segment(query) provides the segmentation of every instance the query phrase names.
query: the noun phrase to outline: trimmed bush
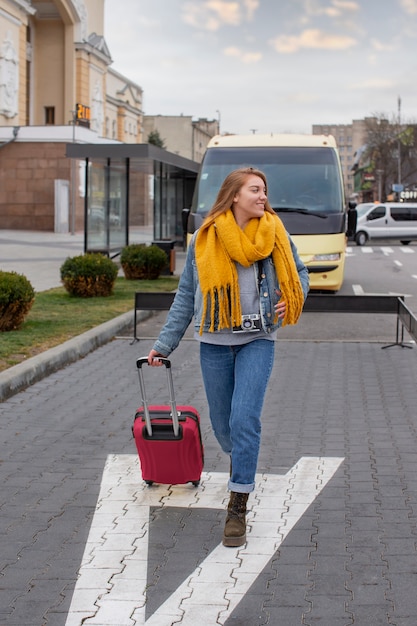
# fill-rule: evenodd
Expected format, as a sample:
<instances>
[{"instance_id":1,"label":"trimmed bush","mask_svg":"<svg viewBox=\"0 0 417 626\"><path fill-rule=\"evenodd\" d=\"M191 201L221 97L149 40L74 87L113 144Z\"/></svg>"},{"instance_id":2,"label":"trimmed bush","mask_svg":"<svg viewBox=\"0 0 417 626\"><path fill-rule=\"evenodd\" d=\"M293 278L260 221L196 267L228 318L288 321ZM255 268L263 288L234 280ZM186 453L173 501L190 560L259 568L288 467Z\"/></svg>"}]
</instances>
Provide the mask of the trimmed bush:
<instances>
[{"instance_id":1,"label":"trimmed bush","mask_svg":"<svg viewBox=\"0 0 417 626\"><path fill-rule=\"evenodd\" d=\"M98 253L90 253L76 257L67 258L60 269L62 283L67 291L71 295L85 298L92 297L102 296L106 297L112 295L114 286L118 272L118 266L110 258Z\"/></svg>"},{"instance_id":2,"label":"trimmed bush","mask_svg":"<svg viewBox=\"0 0 417 626\"><path fill-rule=\"evenodd\" d=\"M17 330L22 324L26 316L29 312L33 304L35 297L35 292L30 282L26 277L15 272L5 272L0 270L0 331L6 331Z\"/></svg>"},{"instance_id":3,"label":"trimmed bush","mask_svg":"<svg viewBox=\"0 0 417 626\"><path fill-rule=\"evenodd\" d=\"M167 254L158 246L153 244L149 246L145 244L132 244L122 248L120 260L124 273L126 279L130 280L143 279L149 279L153 280L158 278L161 272L166 266L168 262Z\"/></svg>"}]
</instances>

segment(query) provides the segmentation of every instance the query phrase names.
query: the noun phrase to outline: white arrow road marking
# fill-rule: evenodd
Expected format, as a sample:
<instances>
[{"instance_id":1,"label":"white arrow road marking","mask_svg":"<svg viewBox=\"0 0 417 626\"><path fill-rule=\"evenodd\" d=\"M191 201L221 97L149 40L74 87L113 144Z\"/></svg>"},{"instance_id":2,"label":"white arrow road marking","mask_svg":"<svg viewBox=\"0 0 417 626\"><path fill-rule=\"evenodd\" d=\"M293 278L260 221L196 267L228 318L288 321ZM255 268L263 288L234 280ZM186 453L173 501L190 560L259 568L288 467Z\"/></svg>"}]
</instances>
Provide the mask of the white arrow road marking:
<instances>
[{"instance_id":1,"label":"white arrow road marking","mask_svg":"<svg viewBox=\"0 0 417 626\"><path fill-rule=\"evenodd\" d=\"M250 587L275 553L285 538L332 477L344 458L304 457L285 475L256 475L256 488L249 501L248 526L248 544L240 548L226 548L221 545L214 549L185 581L180 581L177 590L145 621L148 545L149 511L150 506L168 506L194 508L217 508L229 498L226 489L228 473L203 473L200 487L196 489L188 485L171 487L166 485L151 489L141 483L137 455L108 456L104 471L97 507L90 531L67 619L66 626L98 625L139 626L164 626L180 622L182 626L195 626L204 614L205 623L224 624Z\"/></svg>"}]
</instances>

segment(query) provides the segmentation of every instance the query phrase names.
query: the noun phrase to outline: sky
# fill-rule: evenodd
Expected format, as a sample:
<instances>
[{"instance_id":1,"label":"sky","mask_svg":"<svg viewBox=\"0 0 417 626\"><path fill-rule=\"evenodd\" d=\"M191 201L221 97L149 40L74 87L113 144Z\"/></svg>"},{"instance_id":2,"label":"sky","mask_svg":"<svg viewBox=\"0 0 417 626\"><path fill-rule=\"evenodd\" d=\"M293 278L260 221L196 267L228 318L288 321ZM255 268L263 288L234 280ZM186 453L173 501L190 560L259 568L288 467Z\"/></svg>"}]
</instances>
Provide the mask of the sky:
<instances>
[{"instance_id":1,"label":"sky","mask_svg":"<svg viewBox=\"0 0 417 626\"><path fill-rule=\"evenodd\" d=\"M105 0L105 38L113 60L112 68L140 86L143 91L143 112L147 115L185 115L194 118L219 119L221 133L312 133L312 124L349 124L353 120L375 115L385 115L390 119L399 115L403 122L417 122L417 0Z\"/></svg>"}]
</instances>

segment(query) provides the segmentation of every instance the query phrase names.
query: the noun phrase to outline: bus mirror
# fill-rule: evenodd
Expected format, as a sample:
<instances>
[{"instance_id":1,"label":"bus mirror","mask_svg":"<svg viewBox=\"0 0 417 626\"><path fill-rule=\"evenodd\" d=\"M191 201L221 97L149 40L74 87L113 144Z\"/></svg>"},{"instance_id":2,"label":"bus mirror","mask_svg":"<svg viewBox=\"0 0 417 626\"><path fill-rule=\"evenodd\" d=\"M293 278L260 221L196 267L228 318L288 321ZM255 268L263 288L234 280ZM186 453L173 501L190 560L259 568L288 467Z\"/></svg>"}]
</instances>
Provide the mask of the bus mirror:
<instances>
[{"instance_id":1,"label":"bus mirror","mask_svg":"<svg viewBox=\"0 0 417 626\"><path fill-rule=\"evenodd\" d=\"M184 208L182 211L182 226L184 235L186 235L188 231L188 221L190 213L190 209L188 208Z\"/></svg>"},{"instance_id":2,"label":"bus mirror","mask_svg":"<svg viewBox=\"0 0 417 626\"><path fill-rule=\"evenodd\" d=\"M184 251L186 250L187 246L188 224L189 217L190 213L190 209L185 207L182 211L182 215L181 216L182 220L183 236L183 247Z\"/></svg>"}]
</instances>

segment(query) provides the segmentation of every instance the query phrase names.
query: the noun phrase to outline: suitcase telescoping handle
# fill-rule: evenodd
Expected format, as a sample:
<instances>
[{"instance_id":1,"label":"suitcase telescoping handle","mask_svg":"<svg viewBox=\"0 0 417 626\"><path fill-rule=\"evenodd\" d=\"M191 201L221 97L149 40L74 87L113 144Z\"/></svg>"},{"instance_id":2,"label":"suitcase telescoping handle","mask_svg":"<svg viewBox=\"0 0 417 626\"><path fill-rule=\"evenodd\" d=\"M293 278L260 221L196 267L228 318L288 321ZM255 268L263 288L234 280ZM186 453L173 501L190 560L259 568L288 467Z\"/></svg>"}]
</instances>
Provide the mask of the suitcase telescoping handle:
<instances>
[{"instance_id":1,"label":"suitcase telescoping handle","mask_svg":"<svg viewBox=\"0 0 417 626\"><path fill-rule=\"evenodd\" d=\"M176 406L173 382L171 367L171 363L169 359L162 357L158 357L158 360L162 362L165 366L167 377L172 419L174 435L177 437L179 432L179 427L178 412ZM144 377L142 367L144 364L149 365L147 357L142 357L137 359L136 365L137 364L139 379L139 383L141 392L144 414L147 431L149 436L152 436L152 427L148 404L147 402L146 395Z\"/></svg>"}]
</instances>

